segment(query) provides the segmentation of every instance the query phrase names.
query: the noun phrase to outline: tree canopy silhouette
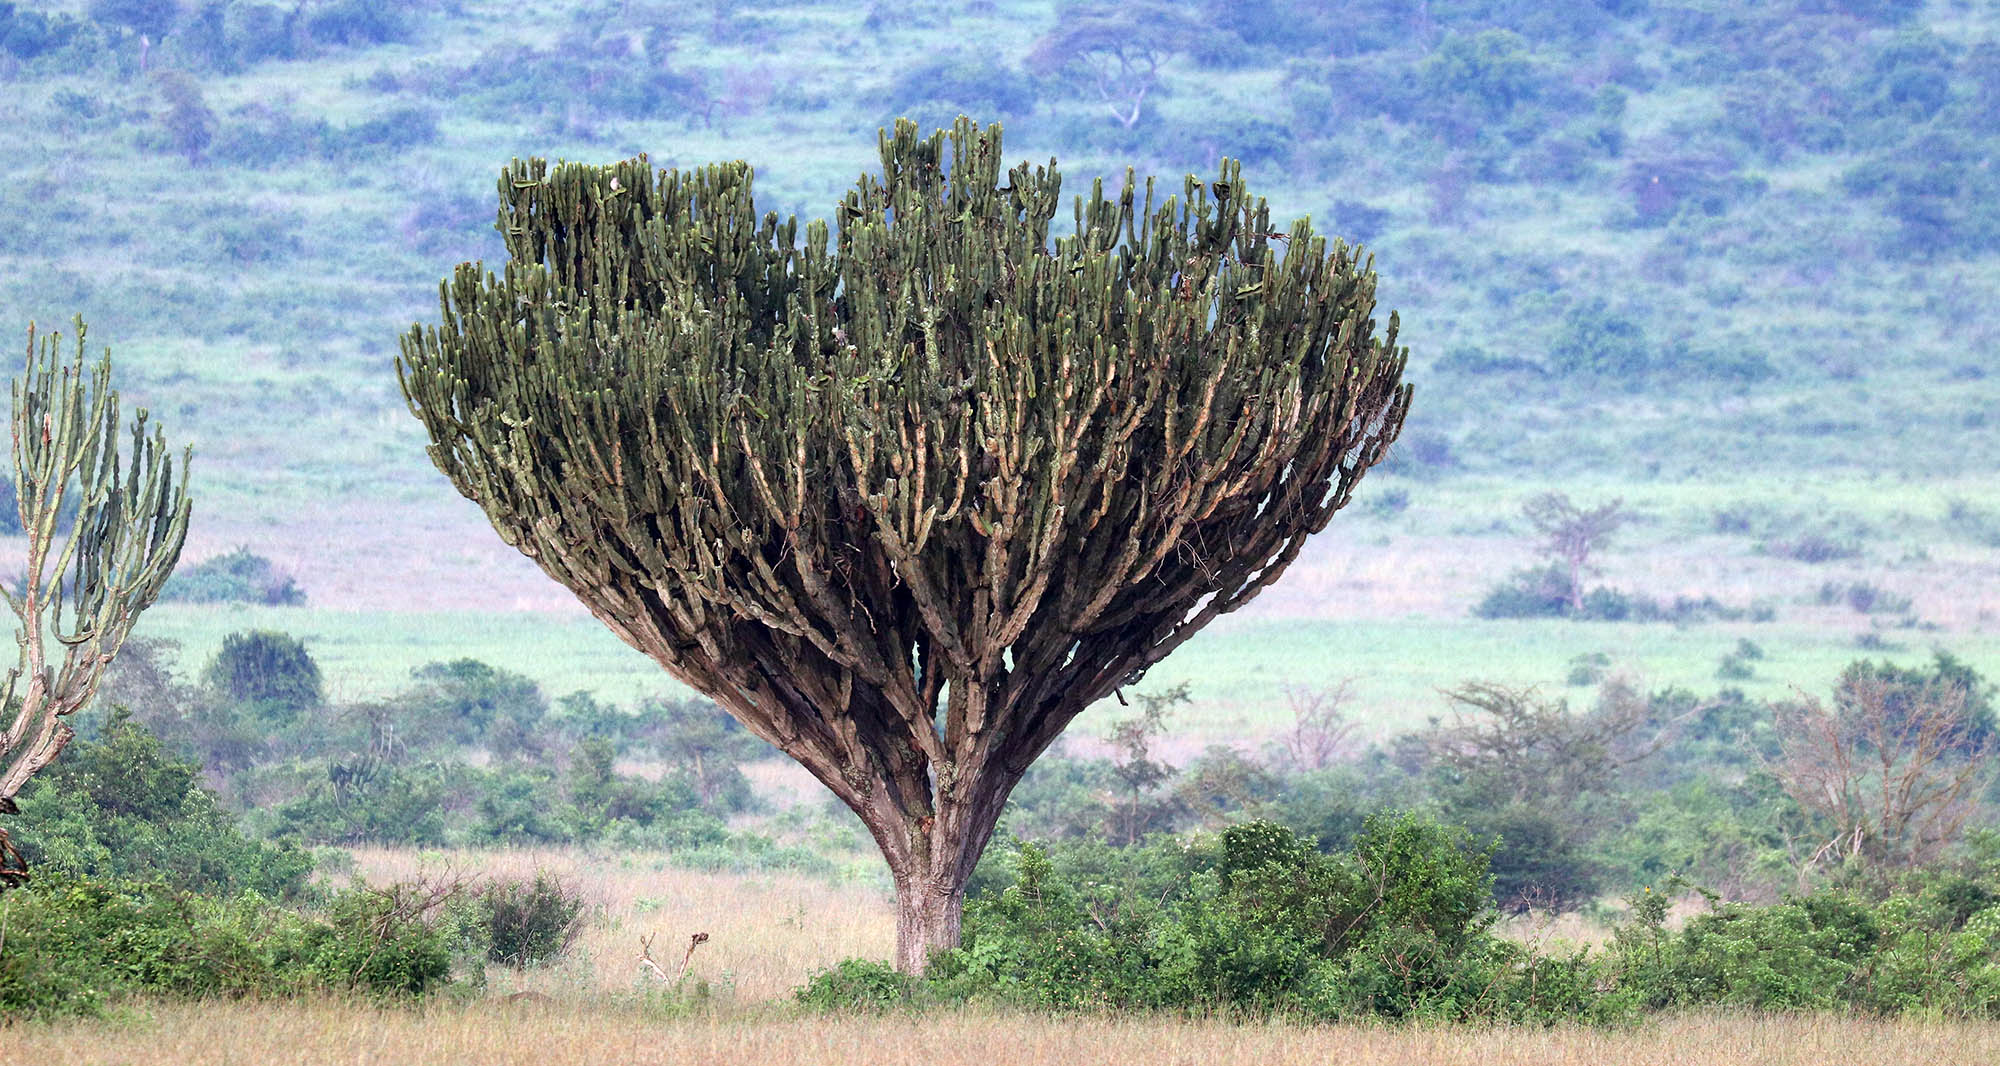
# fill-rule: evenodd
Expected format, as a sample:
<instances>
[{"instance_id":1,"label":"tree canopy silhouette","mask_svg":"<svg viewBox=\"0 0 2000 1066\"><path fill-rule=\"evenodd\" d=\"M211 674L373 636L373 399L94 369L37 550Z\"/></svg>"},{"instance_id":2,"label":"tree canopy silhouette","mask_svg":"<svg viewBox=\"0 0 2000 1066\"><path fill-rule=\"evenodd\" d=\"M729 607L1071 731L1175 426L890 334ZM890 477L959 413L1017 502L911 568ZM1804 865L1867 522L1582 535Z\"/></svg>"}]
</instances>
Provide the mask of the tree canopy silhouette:
<instances>
[{"instance_id":1,"label":"tree canopy silhouette","mask_svg":"<svg viewBox=\"0 0 2000 1066\"><path fill-rule=\"evenodd\" d=\"M757 214L746 163L655 173L644 157L607 166L515 161L501 177L499 224L511 259L498 275L465 263L442 286L442 321L405 336L398 374L437 465L515 547L570 589L611 629L803 765L861 817L888 861L898 894L898 966L920 971L931 950L956 944L965 884L1014 784L1080 711L1140 676L1218 615L1240 607L1281 574L1397 436L1410 400L1394 315L1377 338L1372 266L1301 219L1280 233L1227 159L1218 178L1161 198L1150 180L1074 199L1072 234L1050 233L1062 203L1057 165L1003 167L1001 130L965 120L927 137L906 120L880 137L881 174L864 175L836 208L834 227Z\"/></svg>"}]
</instances>

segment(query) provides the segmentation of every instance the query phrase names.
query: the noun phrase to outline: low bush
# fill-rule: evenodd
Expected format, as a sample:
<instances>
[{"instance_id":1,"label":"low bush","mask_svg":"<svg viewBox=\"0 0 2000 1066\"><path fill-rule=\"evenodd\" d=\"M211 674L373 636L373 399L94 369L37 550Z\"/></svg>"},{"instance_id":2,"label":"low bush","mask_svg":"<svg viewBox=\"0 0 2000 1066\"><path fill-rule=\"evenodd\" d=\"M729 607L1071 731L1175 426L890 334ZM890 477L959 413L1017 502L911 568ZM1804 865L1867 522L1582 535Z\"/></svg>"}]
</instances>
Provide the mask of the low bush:
<instances>
[{"instance_id":1,"label":"low bush","mask_svg":"<svg viewBox=\"0 0 2000 1066\"><path fill-rule=\"evenodd\" d=\"M350 889L333 898L322 913L292 911L251 892L225 898L189 892L154 882L55 876L4 893L7 952L0 954L0 1019L98 1013L124 997L140 994L164 997L270 997L334 991L399 998L431 993L449 982L451 959L439 905L452 894L449 888L412 884Z\"/></svg>"},{"instance_id":2,"label":"low bush","mask_svg":"<svg viewBox=\"0 0 2000 1066\"><path fill-rule=\"evenodd\" d=\"M1909 612L1913 601L1908 597L1900 596L1868 582L1843 583L1837 582L1824 582L1818 591L1817 598L1821 605L1844 603L1859 614L1903 614Z\"/></svg>"},{"instance_id":3,"label":"low bush","mask_svg":"<svg viewBox=\"0 0 2000 1066\"><path fill-rule=\"evenodd\" d=\"M1911 1013L1990 1017L2000 1014L2000 905L1994 905L1993 886L1957 878L1941 878L1873 904L1838 890L1826 890L1763 907L1710 900L1711 908L1674 931L1666 926L1667 896L1650 892L1632 900L1632 921L1617 930L1606 954L1607 970L1641 1007L1654 1010L1722 1005L1744 1009L1858 1011L1886 1015Z\"/></svg>"},{"instance_id":4,"label":"low bush","mask_svg":"<svg viewBox=\"0 0 2000 1066\"><path fill-rule=\"evenodd\" d=\"M308 930L310 968L321 987L388 996L420 996L450 981L452 956L446 906L460 894L463 885L400 882L382 888L354 887L333 898L323 919Z\"/></svg>"},{"instance_id":5,"label":"low bush","mask_svg":"<svg viewBox=\"0 0 2000 1066\"><path fill-rule=\"evenodd\" d=\"M1963 499L1954 499L1948 503L1945 518L1946 525L1957 536L1988 547L2000 547L2000 513L1977 506ZM5 516L0 514L0 521L5 521Z\"/></svg>"},{"instance_id":6,"label":"low bush","mask_svg":"<svg viewBox=\"0 0 2000 1066\"><path fill-rule=\"evenodd\" d=\"M923 979L899 974L885 963L851 959L817 973L794 993L800 1004L822 1011L866 1011L983 1002L1052 1010L1152 1010L1328 1020L1508 1020L1535 1024L1624 1022L1644 1012L1698 1008L1858 1012L1881 1016L2000 1017L2000 879L1992 869L1940 869L1908 879L1893 896L1870 899L1834 886L1767 905L1725 903L1703 890L1709 909L1671 929L1667 911L1688 884L1676 878L1629 899L1629 916L1602 950L1546 953L1495 937L1488 850L1460 831L1408 814L1373 818L1351 851L1327 854L1279 825L1249 822L1213 838L1157 839L1141 847L1100 851L1020 846L1005 886L984 888L967 903L962 946L935 956Z\"/></svg>"},{"instance_id":7,"label":"low bush","mask_svg":"<svg viewBox=\"0 0 2000 1066\"><path fill-rule=\"evenodd\" d=\"M908 1001L917 988L917 979L899 972L887 962L849 958L812 974L806 984L794 990L794 1000L807 1007L824 1012L875 1013Z\"/></svg>"},{"instance_id":8,"label":"low bush","mask_svg":"<svg viewBox=\"0 0 2000 1066\"><path fill-rule=\"evenodd\" d=\"M1769 555L1810 564L1816 564L1857 558L1862 553L1859 541L1838 537L1827 532L1806 531L1791 537L1765 540L1758 545L1759 550Z\"/></svg>"},{"instance_id":9,"label":"low bush","mask_svg":"<svg viewBox=\"0 0 2000 1066\"><path fill-rule=\"evenodd\" d=\"M487 959L519 968L551 961L567 952L581 928L586 903L578 891L552 875L538 872L532 881L499 881L485 887L479 894L485 918Z\"/></svg>"},{"instance_id":10,"label":"low bush","mask_svg":"<svg viewBox=\"0 0 2000 1066\"><path fill-rule=\"evenodd\" d=\"M280 573L270 560L252 552L245 546L177 570L162 591L160 600L202 603L244 603L282 606L303 605L307 597L293 577Z\"/></svg>"},{"instance_id":11,"label":"low bush","mask_svg":"<svg viewBox=\"0 0 2000 1066\"><path fill-rule=\"evenodd\" d=\"M937 957L919 995L948 1001L985 1000L1056 1009L1153 1009L1295 1014L1308 1017L1545 1018L1596 1011L1582 961L1539 959L1493 936L1491 852L1462 831L1407 813L1370 818L1350 851L1326 854L1282 825L1252 822L1192 844L1165 838L1118 856L1105 868L1060 869L1043 848L1025 844L1016 851L1013 883L968 903L962 947ZM831 980L801 992L836 1001ZM1084 852L1083 859L1106 860L1104 852Z\"/></svg>"},{"instance_id":12,"label":"low bush","mask_svg":"<svg viewBox=\"0 0 2000 1066\"><path fill-rule=\"evenodd\" d=\"M1507 581L1492 587L1472 611L1476 618L1496 619L1568 618L1583 621L1663 623L1681 625L1717 621L1770 622L1775 616L1774 610L1761 604L1738 608L1708 596L1698 598L1679 596L1668 602L1603 586L1594 587L1583 595L1580 609L1570 599L1569 576L1560 564L1551 564L1517 570Z\"/></svg>"},{"instance_id":13,"label":"low bush","mask_svg":"<svg viewBox=\"0 0 2000 1066\"><path fill-rule=\"evenodd\" d=\"M95 738L74 740L58 759L29 782L19 797L21 825L15 835L33 872L72 877L154 879L169 889L223 893L250 892L286 900L303 895L314 864L311 855L292 843L271 844L247 839L213 794L202 787L201 765L174 756L147 730L120 710L111 712Z\"/></svg>"}]
</instances>

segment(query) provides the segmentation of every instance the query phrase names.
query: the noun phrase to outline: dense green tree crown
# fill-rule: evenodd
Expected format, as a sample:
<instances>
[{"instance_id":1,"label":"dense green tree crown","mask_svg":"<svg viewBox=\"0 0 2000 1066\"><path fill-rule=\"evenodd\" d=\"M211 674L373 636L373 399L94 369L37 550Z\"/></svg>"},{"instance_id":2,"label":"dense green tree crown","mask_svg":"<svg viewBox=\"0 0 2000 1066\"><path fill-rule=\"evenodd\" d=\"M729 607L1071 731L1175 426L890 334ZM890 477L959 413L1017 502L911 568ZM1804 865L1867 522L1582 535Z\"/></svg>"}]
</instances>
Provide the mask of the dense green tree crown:
<instances>
[{"instance_id":1,"label":"dense green tree crown","mask_svg":"<svg viewBox=\"0 0 2000 1066\"><path fill-rule=\"evenodd\" d=\"M518 547L590 586L647 587L679 631L693 635L717 607L834 651L850 639L871 645L889 628L930 628L940 654L971 658L1044 613L1081 637L1141 622L1136 652L1170 638L1189 608L1211 593L1230 606L1304 534L1320 528L1393 436L1408 402L1392 340L1373 337L1373 276L1348 246L1316 236L1303 220L1281 236L1228 163L1220 180L1158 203L1151 183L1075 201L1076 233L1050 240L1062 180L1054 165L1001 172L1000 131L962 124L949 136L920 137L908 123L882 139L883 176L863 178L838 209L837 247L826 226L757 216L746 164L654 174L643 158L605 167L517 162L503 179L501 224L512 259L500 277L466 264L444 288L444 328L413 332L405 343L404 380L440 465ZM919 610L871 621L849 608L901 601ZM799 557L799 540L844 546L841 556Z\"/></svg>"},{"instance_id":2,"label":"dense green tree crown","mask_svg":"<svg viewBox=\"0 0 2000 1066\"><path fill-rule=\"evenodd\" d=\"M574 591L619 634L737 714L861 810L882 787L912 833L955 818L931 805L964 786L975 829L939 827L968 873L1008 787L1081 708L1130 681L1216 615L1239 606L1276 577L1340 506L1399 431L1409 400L1394 322L1376 338L1373 274L1354 248L1316 235L1305 220L1277 233L1234 164L1166 199L1135 180L1073 201L1074 233L1053 237L1062 181L1054 165L1002 170L1001 130L965 121L925 138L907 121L881 138L882 175L863 177L836 210L837 231L757 213L746 163L655 174L643 158L604 167L517 161L502 178L500 224L511 258L499 276L467 263L443 286L443 324L407 335L399 370L438 467L486 510L503 536Z\"/></svg>"}]
</instances>

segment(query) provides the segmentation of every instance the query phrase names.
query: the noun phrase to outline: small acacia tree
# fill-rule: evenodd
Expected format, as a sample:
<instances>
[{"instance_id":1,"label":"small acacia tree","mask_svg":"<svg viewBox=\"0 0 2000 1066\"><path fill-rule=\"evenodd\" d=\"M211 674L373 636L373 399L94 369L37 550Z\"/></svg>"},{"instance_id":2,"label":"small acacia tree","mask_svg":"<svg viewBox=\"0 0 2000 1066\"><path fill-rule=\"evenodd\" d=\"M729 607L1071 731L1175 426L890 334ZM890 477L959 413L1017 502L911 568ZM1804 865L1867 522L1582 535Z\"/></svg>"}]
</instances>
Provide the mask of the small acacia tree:
<instances>
[{"instance_id":1,"label":"small acacia tree","mask_svg":"<svg viewBox=\"0 0 2000 1066\"><path fill-rule=\"evenodd\" d=\"M1543 539L1542 551L1566 569L1569 609L1580 613L1584 606L1583 580L1591 553L1606 544L1613 533L1632 517L1618 499L1591 509L1579 508L1563 493L1546 493L1530 499L1523 507L1523 513Z\"/></svg>"},{"instance_id":2,"label":"small acacia tree","mask_svg":"<svg viewBox=\"0 0 2000 1066\"><path fill-rule=\"evenodd\" d=\"M838 231L757 214L745 163L655 174L643 158L603 167L518 161L500 179L500 226L512 260L498 276L466 263L442 286L443 323L406 335L398 370L435 462L502 533L622 637L802 764L861 817L887 860L898 893L898 966L920 971L931 949L956 945L965 884L1013 786L1072 719L1275 580L1350 495L1398 432L1410 401L1392 315L1385 339L1374 334L1374 275L1350 247L1318 237L1303 219L1281 234L1226 160L1220 179L1160 200L1150 183L1076 199L1074 234L1052 238L1061 180L1055 166L1002 168L1001 130L961 121L927 138L906 120L880 139L881 177L864 176L836 209Z\"/></svg>"},{"instance_id":3,"label":"small acacia tree","mask_svg":"<svg viewBox=\"0 0 2000 1066\"><path fill-rule=\"evenodd\" d=\"M110 387L109 352L93 367L86 365L85 326L76 321L74 359L64 363L60 333L39 338L30 326L25 374L13 384L11 437L19 519L27 543L25 572L0 584L0 593L17 619L18 658L0 683L0 717L0 812L14 813L14 798L33 775L54 760L75 734L65 719L91 701L104 668L114 660L142 611L152 604L179 558L190 514L185 453L177 469L157 427L148 435L148 413L140 408L130 426L131 451L121 456L119 397ZM26 867L4 828L0 830L0 888L26 879ZM63 522L68 508L74 508L74 522Z\"/></svg>"}]
</instances>

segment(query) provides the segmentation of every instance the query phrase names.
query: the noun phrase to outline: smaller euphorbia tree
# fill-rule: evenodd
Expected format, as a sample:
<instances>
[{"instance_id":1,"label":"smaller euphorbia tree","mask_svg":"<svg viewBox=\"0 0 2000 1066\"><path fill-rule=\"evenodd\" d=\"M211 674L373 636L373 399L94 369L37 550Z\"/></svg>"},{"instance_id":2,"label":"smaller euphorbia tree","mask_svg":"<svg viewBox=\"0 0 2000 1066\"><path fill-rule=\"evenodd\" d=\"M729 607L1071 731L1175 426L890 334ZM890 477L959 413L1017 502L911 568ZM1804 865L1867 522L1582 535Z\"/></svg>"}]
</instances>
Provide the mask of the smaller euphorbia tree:
<instances>
[{"instance_id":1,"label":"smaller euphorbia tree","mask_svg":"<svg viewBox=\"0 0 2000 1066\"><path fill-rule=\"evenodd\" d=\"M0 584L0 593L17 619L18 658L0 685L0 812L15 813L14 797L35 773L54 760L75 734L65 719L86 705L141 614L156 598L180 556L191 511L186 482L187 454L176 464L157 427L149 434L147 411L139 408L129 427L121 425L118 394L111 388L109 353L92 365L86 360L84 323L77 319L72 360L64 361L60 333L39 337L30 326L25 372L13 385L11 436L18 518L26 541L25 572ZM0 888L26 880L26 866L4 828L0 828ZM130 451L121 455L119 436L130 431Z\"/></svg>"}]
</instances>

